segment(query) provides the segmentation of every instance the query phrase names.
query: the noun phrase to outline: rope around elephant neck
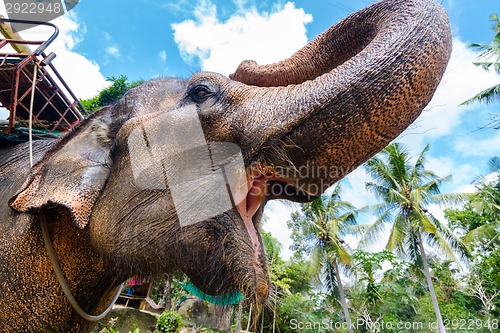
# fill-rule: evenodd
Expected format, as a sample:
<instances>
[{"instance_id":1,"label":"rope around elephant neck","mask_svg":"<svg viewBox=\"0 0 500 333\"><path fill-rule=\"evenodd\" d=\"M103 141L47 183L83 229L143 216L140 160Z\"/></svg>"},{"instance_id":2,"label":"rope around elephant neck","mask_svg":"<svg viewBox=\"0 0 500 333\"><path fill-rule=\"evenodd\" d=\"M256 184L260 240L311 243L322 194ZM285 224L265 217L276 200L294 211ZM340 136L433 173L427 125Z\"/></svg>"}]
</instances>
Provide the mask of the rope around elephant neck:
<instances>
[{"instance_id":1,"label":"rope around elephant neck","mask_svg":"<svg viewBox=\"0 0 500 333\"><path fill-rule=\"evenodd\" d=\"M80 316L88 321L97 321L101 319L109 313L119 296L124 285L124 283L121 284L110 305L99 315L91 315L87 313L79 306L66 282L59 265L58 262L57 256L52 246L46 220L44 214L39 214L38 217L39 217L42 233L47 252L58 281L62 289L68 300L74 309Z\"/></svg>"},{"instance_id":2,"label":"rope around elephant neck","mask_svg":"<svg viewBox=\"0 0 500 333\"><path fill-rule=\"evenodd\" d=\"M97 321L101 319L109 313L119 296L124 285L124 282L119 286L118 290L111 303L102 314L96 316L86 313L78 304L73 296L69 287L66 282L59 265L57 257L52 246L46 220L43 214L38 215L41 227L43 238L48 255L58 281L66 297L76 312L83 318L88 321ZM32 131L33 111L36 83L39 64L35 63L34 66L33 80L31 94L29 117L29 152L30 168L33 168L34 163L33 158Z\"/></svg>"},{"instance_id":3,"label":"rope around elephant neck","mask_svg":"<svg viewBox=\"0 0 500 333\"><path fill-rule=\"evenodd\" d=\"M38 70L38 63L35 62L34 65L33 80L31 90L30 104L29 115L29 124L28 128L29 134L29 151L30 167L32 168L34 163L33 160L33 137L32 133L33 123L33 111L35 92L37 78Z\"/></svg>"}]
</instances>

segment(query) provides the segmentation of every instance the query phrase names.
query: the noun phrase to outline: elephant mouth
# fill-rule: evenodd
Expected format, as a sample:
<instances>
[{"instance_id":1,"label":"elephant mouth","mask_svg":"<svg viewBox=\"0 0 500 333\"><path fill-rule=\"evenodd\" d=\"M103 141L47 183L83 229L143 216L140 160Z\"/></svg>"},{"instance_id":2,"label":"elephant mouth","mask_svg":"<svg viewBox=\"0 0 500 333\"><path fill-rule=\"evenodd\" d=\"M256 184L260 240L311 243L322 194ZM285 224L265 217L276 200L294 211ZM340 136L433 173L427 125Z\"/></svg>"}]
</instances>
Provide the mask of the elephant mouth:
<instances>
[{"instance_id":1,"label":"elephant mouth","mask_svg":"<svg viewBox=\"0 0 500 333\"><path fill-rule=\"evenodd\" d=\"M285 198L295 201L310 201L312 196L298 187L297 183L289 179L282 176L275 168L258 164L248 169L247 174L247 184L236 195L236 208L243 221L252 243L256 260L257 261L260 253L262 251L257 230L254 221L254 217L266 200L277 198Z\"/></svg>"},{"instance_id":2,"label":"elephant mouth","mask_svg":"<svg viewBox=\"0 0 500 333\"><path fill-rule=\"evenodd\" d=\"M286 199L297 202L306 202L314 200L317 196L309 192L299 185L299 181L288 178L274 167L258 164L251 167L247 170L247 182L245 186L237 192L235 198L237 210L244 219L252 219L261 206L266 200L279 199Z\"/></svg>"}]
</instances>

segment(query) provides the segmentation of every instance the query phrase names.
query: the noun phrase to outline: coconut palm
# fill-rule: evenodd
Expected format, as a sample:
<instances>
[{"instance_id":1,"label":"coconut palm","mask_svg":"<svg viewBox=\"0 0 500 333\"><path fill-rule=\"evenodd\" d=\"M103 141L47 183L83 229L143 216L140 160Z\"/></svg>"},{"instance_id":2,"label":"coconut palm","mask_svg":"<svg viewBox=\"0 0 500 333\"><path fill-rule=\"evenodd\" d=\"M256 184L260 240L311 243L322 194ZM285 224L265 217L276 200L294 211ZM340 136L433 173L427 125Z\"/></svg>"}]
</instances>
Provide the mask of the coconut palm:
<instances>
[{"instance_id":1,"label":"coconut palm","mask_svg":"<svg viewBox=\"0 0 500 333\"><path fill-rule=\"evenodd\" d=\"M427 256L424 246L424 241L446 256L458 262L457 254L463 257L468 254L466 248L460 239L453 234L451 230L426 210L429 204L443 204L465 200L466 196L455 194L446 195L440 194L439 185L451 177L439 177L431 171L425 169L424 164L429 145L424 149L413 164L411 158L403 145L394 143L387 147L379 154L366 163L365 168L374 181L366 183L366 188L383 202L373 207L377 214L377 220L371 225L366 228L363 243L378 239L381 233L387 230L387 225L391 226L386 248L397 253L423 270L430 294L440 332L445 332L444 326L433 285L427 261Z\"/></svg>"},{"instance_id":2,"label":"coconut palm","mask_svg":"<svg viewBox=\"0 0 500 333\"><path fill-rule=\"evenodd\" d=\"M496 34L492 42L488 45L477 43L471 44L470 46L480 51L479 58L480 61L474 63L475 65L483 68L486 70L493 68L500 75L500 20L497 13L490 16L490 21L494 21L494 29ZM500 84L497 84L480 92L471 98L462 103L462 105L478 102L489 103L500 100ZM500 128L500 117L496 114L488 126L490 126L496 129Z\"/></svg>"},{"instance_id":3,"label":"coconut palm","mask_svg":"<svg viewBox=\"0 0 500 333\"><path fill-rule=\"evenodd\" d=\"M494 178L490 180L486 177L478 177L474 182L476 186L477 190L476 194L470 200L466 208L471 209L476 213L483 217L485 223L476 227L468 232L463 238L466 243L471 244L476 241L488 239L488 245L494 245L500 241L500 157L494 157L489 160L489 177Z\"/></svg>"},{"instance_id":4,"label":"coconut palm","mask_svg":"<svg viewBox=\"0 0 500 333\"><path fill-rule=\"evenodd\" d=\"M488 70L492 68L500 75L500 20L497 14L493 14L489 19L495 23L494 29L496 34L492 42L488 45L477 43L471 44L470 46L480 51L479 59L480 61L473 63L476 65ZM498 84L477 94L477 95L466 101L462 104L467 104L478 101L481 102L489 103L494 101L500 99L500 84Z\"/></svg>"},{"instance_id":5,"label":"coconut palm","mask_svg":"<svg viewBox=\"0 0 500 333\"><path fill-rule=\"evenodd\" d=\"M345 294L340 275L340 267L348 268L351 263L351 257L343 238L349 231L349 227L356 224L354 207L349 203L340 199L341 186L336 184L330 196L323 196L310 203L304 204L302 208L302 213L295 212L289 225L293 231L292 237L295 243L313 243L307 251L311 254L310 259L311 272L333 297L339 296L345 319L351 333L353 332Z\"/></svg>"}]
</instances>

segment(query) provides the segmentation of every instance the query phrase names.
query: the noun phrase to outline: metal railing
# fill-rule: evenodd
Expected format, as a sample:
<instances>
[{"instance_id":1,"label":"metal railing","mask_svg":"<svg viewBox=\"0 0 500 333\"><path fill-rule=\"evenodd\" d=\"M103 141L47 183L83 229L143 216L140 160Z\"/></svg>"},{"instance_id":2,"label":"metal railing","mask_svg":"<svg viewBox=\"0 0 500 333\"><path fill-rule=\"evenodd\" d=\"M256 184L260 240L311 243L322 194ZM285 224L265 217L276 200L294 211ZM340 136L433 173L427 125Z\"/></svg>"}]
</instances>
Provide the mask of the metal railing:
<instances>
[{"instance_id":1,"label":"metal railing","mask_svg":"<svg viewBox=\"0 0 500 333\"><path fill-rule=\"evenodd\" d=\"M88 113L57 70L51 62L55 57L54 53L45 54L45 51L58 35L59 30L53 23L0 18L0 22L5 24L16 23L49 26L55 30L47 40L25 40L15 33L9 38L0 39L0 103L9 110L10 114L7 128L2 129L7 133L13 130L17 124L29 119L29 97L32 91L34 73L36 69L38 78L35 87L35 100L33 116L33 125L51 132L58 131L66 131L89 115ZM6 45L10 45L18 52L1 52ZM38 46L34 52L29 49L28 45Z\"/></svg>"}]
</instances>

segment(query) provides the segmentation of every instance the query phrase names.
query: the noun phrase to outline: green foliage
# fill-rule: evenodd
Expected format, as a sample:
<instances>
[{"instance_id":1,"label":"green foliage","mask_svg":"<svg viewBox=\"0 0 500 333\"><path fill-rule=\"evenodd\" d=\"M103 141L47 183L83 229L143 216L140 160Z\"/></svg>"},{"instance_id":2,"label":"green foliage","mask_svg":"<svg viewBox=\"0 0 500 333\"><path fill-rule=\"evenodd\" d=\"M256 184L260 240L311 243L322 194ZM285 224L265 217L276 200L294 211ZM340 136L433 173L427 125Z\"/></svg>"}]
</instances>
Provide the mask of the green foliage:
<instances>
[{"instance_id":1,"label":"green foliage","mask_svg":"<svg viewBox=\"0 0 500 333\"><path fill-rule=\"evenodd\" d=\"M478 192L471 196L465 206L460 209L453 209L445 210L446 216L452 229L462 233L464 241L474 249L478 249L489 250L497 246L500 242L500 160L497 156L489 160L489 169L491 181L484 177L479 177L474 183Z\"/></svg>"},{"instance_id":2,"label":"green foliage","mask_svg":"<svg viewBox=\"0 0 500 333\"><path fill-rule=\"evenodd\" d=\"M100 333L121 333L118 331L114 329L116 328L114 328L118 319L117 317L113 318L110 318L110 319L107 325L102 328L99 332Z\"/></svg>"},{"instance_id":3,"label":"green foliage","mask_svg":"<svg viewBox=\"0 0 500 333\"><path fill-rule=\"evenodd\" d=\"M472 297L476 298L478 302L478 309L486 318L500 318L500 275L497 270L500 266L500 248L497 248L487 251L482 250L475 255L472 267L470 273L466 278L467 287L466 292Z\"/></svg>"},{"instance_id":4,"label":"green foliage","mask_svg":"<svg viewBox=\"0 0 500 333\"><path fill-rule=\"evenodd\" d=\"M165 333L175 333L179 332L182 325L182 319L180 315L176 312L171 310L167 310L162 313L158 319L155 327L158 332Z\"/></svg>"},{"instance_id":5,"label":"green foliage","mask_svg":"<svg viewBox=\"0 0 500 333\"><path fill-rule=\"evenodd\" d=\"M276 326L276 332L289 333L302 333L331 332L328 328L335 325L331 323L337 323L339 328L344 320L338 316L338 313L331 308L326 300L326 295L319 293L311 293L306 297L298 293L288 295L282 299L280 306L279 304ZM265 332L272 332L272 327L265 326ZM336 330L335 332L344 332Z\"/></svg>"},{"instance_id":6,"label":"green foliage","mask_svg":"<svg viewBox=\"0 0 500 333\"><path fill-rule=\"evenodd\" d=\"M88 112L92 113L96 111L104 106L113 104L121 98L126 92L132 88L137 86L143 83L142 80L130 82L127 82L127 76L122 75L118 77L111 77L106 80L112 83L110 86L100 91L96 97L84 100L80 100L82 104Z\"/></svg>"},{"instance_id":7,"label":"green foliage","mask_svg":"<svg viewBox=\"0 0 500 333\"><path fill-rule=\"evenodd\" d=\"M109 319L108 324L104 325L100 323L97 325L101 328L98 332L96 327L92 331L92 332L105 333L121 333L115 327L118 320L118 317L113 317ZM136 324L133 324L132 331L129 330L128 333L140 333L140 329L138 328Z\"/></svg>"},{"instance_id":8,"label":"green foliage","mask_svg":"<svg viewBox=\"0 0 500 333\"><path fill-rule=\"evenodd\" d=\"M378 218L372 225L366 228L365 241L376 240L379 234L384 231L387 224L391 225L388 242L385 248L399 254L403 259L412 262L415 268L421 269L424 274L438 325L444 329L441 313L427 260L426 250L424 246L424 240L442 255L459 262L456 254L463 258L467 257L469 253L463 241L452 232L447 225L434 217L427 209L428 205L435 204L461 203L467 199L467 195L459 194L450 194L444 195L440 193L440 185L451 177L439 177L434 172L425 169L425 159L429 146L427 145L414 162L405 147L398 143L392 143L365 164L366 169L373 181L366 183L366 188L382 201L373 208Z\"/></svg>"},{"instance_id":9,"label":"green foliage","mask_svg":"<svg viewBox=\"0 0 500 333\"><path fill-rule=\"evenodd\" d=\"M364 305L375 306L382 298L381 289L381 285L378 281L380 280L383 269L382 265L386 262L392 266L392 274L401 272L403 265L397 260L395 255L391 251L385 250L380 252L372 253L361 250L357 250L352 254L353 266L352 270L360 283L364 284L365 287L363 301Z\"/></svg>"},{"instance_id":10,"label":"green foliage","mask_svg":"<svg viewBox=\"0 0 500 333\"><path fill-rule=\"evenodd\" d=\"M262 238L266 253L269 274L272 284L276 286L280 292L290 293L307 292L311 289L310 282L310 277L308 273L308 267L307 263L296 259L286 262L280 258L280 254L282 246L280 242L268 232L261 230Z\"/></svg>"}]
</instances>

